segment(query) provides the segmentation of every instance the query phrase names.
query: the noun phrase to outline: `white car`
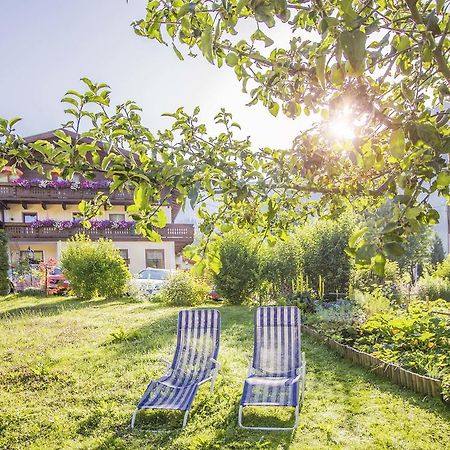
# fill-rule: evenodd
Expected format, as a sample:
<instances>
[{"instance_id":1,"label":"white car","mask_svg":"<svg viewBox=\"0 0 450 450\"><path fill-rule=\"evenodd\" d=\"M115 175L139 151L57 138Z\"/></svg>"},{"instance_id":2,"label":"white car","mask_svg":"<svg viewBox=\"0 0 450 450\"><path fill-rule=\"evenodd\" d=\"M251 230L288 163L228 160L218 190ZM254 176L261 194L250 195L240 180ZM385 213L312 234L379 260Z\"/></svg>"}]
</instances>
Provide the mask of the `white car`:
<instances>
[{"instance_id":1,"label":"white car","mask_svg":"<svg viewBox=\"0 0 450 450\"><path fill-rule=\"evenodd\" d=\"M151 268L147 268L139 272L139 274L132 281L133 286L139 289L144 290L150 295L159 293L162 287L167 280L173 272L173 270Z\"/></svg>"}]
</instances>

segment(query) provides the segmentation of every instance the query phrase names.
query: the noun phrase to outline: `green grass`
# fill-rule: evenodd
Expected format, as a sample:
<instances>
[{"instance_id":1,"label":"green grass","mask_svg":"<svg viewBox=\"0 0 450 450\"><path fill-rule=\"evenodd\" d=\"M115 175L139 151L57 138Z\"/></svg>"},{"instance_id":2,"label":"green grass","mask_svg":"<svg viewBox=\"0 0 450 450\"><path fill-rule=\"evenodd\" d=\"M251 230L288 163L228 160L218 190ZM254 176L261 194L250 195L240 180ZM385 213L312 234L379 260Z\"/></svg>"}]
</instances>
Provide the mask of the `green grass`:
<instances>
[{"instance_id":1,"label":"green grass","mask_svg":"<svg viewBox=\"0 0 450 450\"><path fill-rule=\"evenodd\" d=\"M450 449L450 412L439 400L426 398L402 389L343 360L321 345L305 337L303 344L308 364L306 400L301 411L300 426L294 433L278 432L251 432L237 428L237 413L239 400L248 362L246 355L252 348L252 311L244 307L222 307L222 339L219 359L223 364L212 397L207 386L200 388L185 431L175 429L182 421L181 413L145 412L138 416L138 428L132 432L129 428L130 417L149 380L162 374L164 367L158 357L171 358L174 346L177 309L125 300L80 302L69 298L6 297L0 300L0 449L9 449L215 449ZM292 420L292 411L274 410L274 418L270 419L266 410L255 410L247 417L255 424L284 424ZM159 433L147 431L158 426L172 430Z\"/></svg>"}]
</instances>

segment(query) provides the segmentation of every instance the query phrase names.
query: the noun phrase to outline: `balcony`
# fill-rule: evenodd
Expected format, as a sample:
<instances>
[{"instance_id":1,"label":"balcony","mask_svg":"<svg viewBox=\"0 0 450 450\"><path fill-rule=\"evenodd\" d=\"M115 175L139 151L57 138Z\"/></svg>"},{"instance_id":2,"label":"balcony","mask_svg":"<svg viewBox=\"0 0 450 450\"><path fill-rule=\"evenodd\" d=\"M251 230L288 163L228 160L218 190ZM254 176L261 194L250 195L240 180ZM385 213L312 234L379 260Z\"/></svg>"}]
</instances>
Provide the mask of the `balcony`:
<instances>
[{"instance_id":1,"label":"balcony","mask_svg":"<svg viewBox=\"0 0 450 450\"><path fill-rule=\"evenodd\" d=\"M32 203L65 204L77 204L83 200L90 200L99 192L109 193L107 189L91 190L93 189L79 189L75 190L68 187L58 188L46 188L35 186L27 188L10 183L0 183L0 200L4 203ZM110 200L113 205L128 205L133 203L133 192L115 192L111 195Z\"/></svg>"},{"instance_id":2,"label":"balcony","mask_svg":"<svg viewBox=\"0 0 450 450\"><path fill-rule=\"evenodd\" d=\"M145 241L148 239L140 235L135 233L133 228L127 229L115 228L87 229L80 225L70 228L60 230L52 226L44 226L36 228L24 223L5 223L4 228L8 238L12 241L51 241L66 240L77 233L82 232L88 235L94 240L102 237L110 239L114 241ZM167 224L166 227L157 230L163 241L175 241L175 249L177 253L184 247L192 243L194 239L194 227L190 224Z\"/></svg>"}]
</instances>

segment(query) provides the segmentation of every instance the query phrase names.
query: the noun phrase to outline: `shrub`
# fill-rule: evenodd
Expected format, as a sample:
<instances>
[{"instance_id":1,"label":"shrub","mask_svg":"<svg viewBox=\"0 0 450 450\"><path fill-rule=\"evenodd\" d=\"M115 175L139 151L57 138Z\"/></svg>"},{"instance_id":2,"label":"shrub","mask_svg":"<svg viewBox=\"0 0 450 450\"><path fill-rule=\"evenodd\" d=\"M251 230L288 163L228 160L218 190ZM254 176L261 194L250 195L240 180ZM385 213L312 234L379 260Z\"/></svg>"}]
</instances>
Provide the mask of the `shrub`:
<instances>
[{"instance_id":1,"label":"shrub","mask_svg":"<svg viewBox=\"0 0 450 450\"><path fill-rule=\"evenodd\" d=\"M273 291L272 295L276 296L292 294L293 290L293 285L302 272L302 250L297 241L291 237L286 241L279 241L272 247L266 247L261 256L261 278L265 280L271 285Z\"/></svg>"},{"instance_id":2,"label":"shrub","mask_svg":"<svg viewBox=\"0 0 450 450\"><path fill-rule=\"evenodd\" d=\"M190 272L178 271L172 275L168 281L164 284L161 290L161 299L165 304L173 306L196 306L203 303L207 300L209 291L210 291L209 286L203 281L193 276Z\"/></svg>"},{"instance_id":3,"label":"shrub","mask_svg":"<svg viewBox=\"0 0 450 450\"><path fill-rule=\"evenodd\" d=\"M374 272L371 268L358 268L353 265L350 276L350 285L353 290L357 290L363 293L371 293L378 289L382 295L389 297L393 297L398 293L397 288L400 282L400 275L398 263L393 261L387 260L385 267L385 276L381 277Z\"/></svg>"},{"instance_id":4,"label":"shrub","mask_svg":"<svg viewBox=\"0 0 450 450\"><path fill-rule=\"evenodd\" d=\"M431 252L431 257L430 255L432 267L435 267L440 263L444 261L445 257L442 241L438 235L436 234L435 233L432 239Z\"/></svg>"},{"instance_id":5,"label":"shrub","mask_svg":"<svg viewBox=\"0 0 450 450\"><path fill-rule=\"evenodd\" d=\"M226 233L219 244L219 249L220 271L214 275L214 282L218 293L229 301L234 304L240 304L251 297L255 292L257 288L259 277L259 260L257 248L250 234L237 230Z\"/></svg>"},{"instance_id":6,"label":"shrub","mask_svg":"<svg viewBox=\"0 0 450 450\"><path fill-rule=\"evenodd\" d=\"M319 284L320 278L324 283L324 288L326 293L335 292L347 292L350 275L351 264L349 258L345 252L345 249L348 245L348 241L353 228L354 218L351 216L346 216L337 221L325 220L315 222L299 229L294 237L302 249L302 265L304 269L304 274L308 279L310 287L315 290L319 290Z\"/></svg>"},{"instance_id":7,"label":"shrub","mask_svg":"<svg viewBox=\"0 0 450 450\"><path fill-rule=\"evenodd\" d=\"M91 241L89 237L79 234L68 241L67 247L63 253L61 261L62 269L70 283L71 289L78 298L85 299L90 299L97 295L104 297L109 298L121 295L125 292L130 275L126 263L119 253L114 247L112 241L104 239L100 239L97 241Z\"/></svg>"},{"instance_id":8,"label":"shrub","mask_svg":"<svg viewBox=\"0 0 450 450\"><path fill-rule=\"evenodd\" d=\"M446 281L450 281L450 256L447 257L447 258L437 265L437 267L434 273L433 272L433 276L442 278L448 280Z\"/></svg>"},{"instance_id":9,"label":"shrub","mask_svg":"<svg viewBox=\"0 0 450 450\"><path fill-rule=\"evenodd\" d=\"M4 230L0 230L0 294L7 294L9 291L10 284L8 276L9 263L8 259L8 255L7 238Z\"/></svg>"},{"instance_id":10,"label":"shrub","mask_svg":"<svg viewBox=\"0 0 450 450\"><path fill-rule=\"evenodd\" d=\"M419 280L418 285L418 295L421 300L436 300L441 298L445 300L450 301L450 280L436 276L431 276L427 275Z\"/></svg>"},{"instance_id":11,"label":"shrub","mask_svg":"<svg viewBox=\"0 0 450 450\"><path fill-rule=\"evenodd\" d=\"M353 301L362 312L365 318L370 318L376 314L385 313L391 310L391 304L389 298L384 296L383 292L380 288L376 288L370 293L366 292L366 293L356 290L354 291Z\"/></svg>"}]
</instances>

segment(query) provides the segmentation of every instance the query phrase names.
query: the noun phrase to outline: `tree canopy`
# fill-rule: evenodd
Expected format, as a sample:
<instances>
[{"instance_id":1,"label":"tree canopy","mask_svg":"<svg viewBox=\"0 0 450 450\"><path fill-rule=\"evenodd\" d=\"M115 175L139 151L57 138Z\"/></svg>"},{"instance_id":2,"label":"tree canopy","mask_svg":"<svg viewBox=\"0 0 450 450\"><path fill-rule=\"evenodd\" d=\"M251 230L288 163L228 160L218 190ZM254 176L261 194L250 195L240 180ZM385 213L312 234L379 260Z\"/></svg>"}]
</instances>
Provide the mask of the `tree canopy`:
<instances>
[{"instance_id":1,"label":"tree canopy","mask_svg":"<svg viewBox=\"0 0 450 450\"><path fill-rule=\"evenodd\" d=\"M112 180L111 191L131 187L135 188L135 203L128 209L139 222L138 229L151 238L157 239L154 227L165 226L160 208L166 201L167 192L178 192L179 201L198 205L205 239L203 248L218 234L236 225L269 240L285 236L288 229L313 214L337 217L347 208L365 209L379 206L386 197L393 199L393 219L369 239L364 228L350 238L348 251L362 264L375 263L377 270L382 271L386 258L402 255L405 235L419 229L422 224L436 223L440 216L428 201L434 191L448 199L450 178L446 157L450 150L449 122L450 71L449 58L450 4L442 0L419 2L412 0L341 0L324 2L320 0L227 0L217 1L153 0L148 2L145 16L132 24L136 34L171 46L179 58L200 54L211 63L234 71L249 99L249 106L260 102L275 116L281 112L292 118L314 114L316 125L298 135L290 149L252 148L250 140L237 138L238 125L226 111L215 116L223 131L213 136L198 119L198 108L191 115L180 109L171 115L174 124L167 130L152 132L141 123L139 107L133 101L111 108L109 86L85 80L87 92L69 91L64 99L70 119L64 127L82 135L74 140L61 130L55 142L26 143L13 131L17 119L0 120L0 144L4 165L12 157L31 166L44 160L61 167L63 176L70 178L74 173L91 174L98 169ZM204 206L207 197L220 201L218 211L210 214ZM96 206L84 203L80 206L86 216L95 213ZM107 157L99 158L98 143L102 145ZM218 262L212 251L209 263L213 266ZM98 198L97 207L108 198Z\"/></svg>"}]
</instances>

